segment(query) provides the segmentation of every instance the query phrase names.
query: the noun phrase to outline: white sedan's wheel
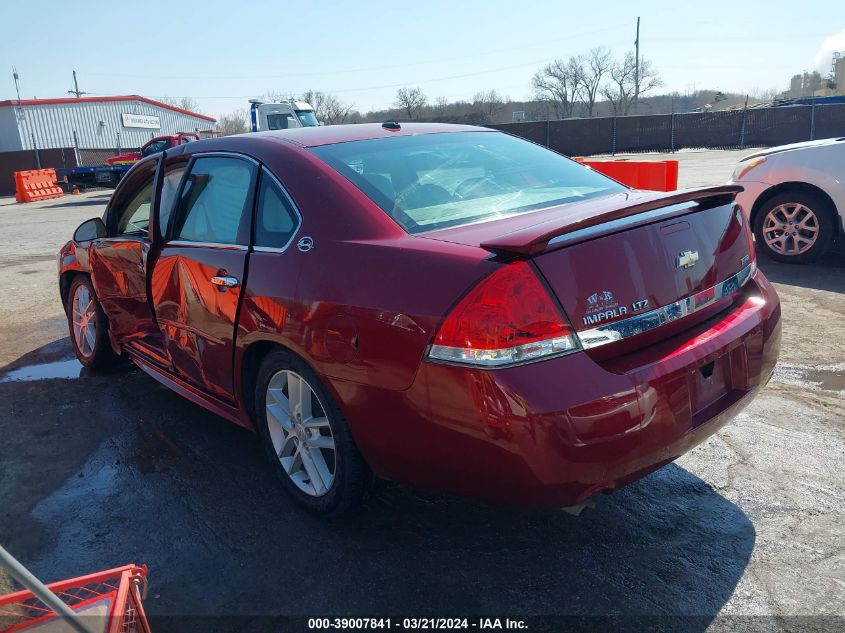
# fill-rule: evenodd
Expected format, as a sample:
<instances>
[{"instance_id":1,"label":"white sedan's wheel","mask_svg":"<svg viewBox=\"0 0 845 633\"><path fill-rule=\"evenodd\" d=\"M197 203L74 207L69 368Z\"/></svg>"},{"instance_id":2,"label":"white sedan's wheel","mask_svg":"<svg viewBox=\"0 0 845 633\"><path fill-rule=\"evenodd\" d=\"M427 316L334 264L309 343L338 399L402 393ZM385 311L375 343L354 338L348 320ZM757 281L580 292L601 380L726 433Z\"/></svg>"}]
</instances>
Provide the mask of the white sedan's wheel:
<instances>
[{"instance_id":1,"label":"white sedan's wheel","mask_svg":"<svg viewBox=\"0 0 845 633\"><path fill-rule=\"evenodd\" d=\"M302 376L292 370L283 370L275 373L271 378L266 391L266 416L271 442L284 471L301 491L312 497L319 497L326 494L334 485L337 462L335 442L325 408L314 390Z\"/></svg>"},{"instance_id":2,"label":"white sedan's wheel","mask_svg":"<svg viewBox=\"0 0 845 633\"><path fill-rule=\"evenodd\" d=\"M96 329L97 321L96 308L93 297L86 285L81 284L76 287L72 300L72 312L71 316L72 332L78 351L86 359L94 355L97 333Z\"/></svg>"},{"instance_id":3,"label":"white sedan's wheel","mask_svg":"<svg viewBox=\"0 0 845 633\"><path fill-rule=\"evenodd\" d=\"M820 226L818 218L811 208L796 202L781 204L772 209L766 214L763 224L764 241L771 250L781 255L788 256L794 256L804 254L815 245L819 235Z\"/></svg>"},{"instance_id":4,"label":"white sedan's wheel","mask_svg":"<svg viewBox=\"0 0 845 633\"><path fill-rule=\"evenodd\" d=\"M780 193L765 201L754 214L753 224L755 239L758 248L767 256L774 260L786 263L811 263L825 253L832 243L836 234L836 209L819 193L799 189Z\"/></svg>"}]
</instances>

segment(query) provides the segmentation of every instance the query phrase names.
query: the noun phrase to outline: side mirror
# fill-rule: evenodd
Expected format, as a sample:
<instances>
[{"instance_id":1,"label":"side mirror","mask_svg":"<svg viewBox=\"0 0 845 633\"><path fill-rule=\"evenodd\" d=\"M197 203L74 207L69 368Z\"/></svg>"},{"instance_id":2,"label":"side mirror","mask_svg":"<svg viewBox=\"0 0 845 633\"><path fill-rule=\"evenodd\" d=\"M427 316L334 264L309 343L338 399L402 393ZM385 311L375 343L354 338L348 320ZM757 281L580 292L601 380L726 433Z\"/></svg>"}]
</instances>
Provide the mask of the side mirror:
<instances>
[{"instance_id":1,"label":"side mirror","mask_svg":"<svg viewBox=\"0 0 845 633\"><path fill-rule=\"evenodd\" d=\"M101 218L97 217L83 222L75 231L73 237L73 241L80 242L89 241L100 238L106 237L107 233L106 227Z\"/></svg>"}]
</instances>

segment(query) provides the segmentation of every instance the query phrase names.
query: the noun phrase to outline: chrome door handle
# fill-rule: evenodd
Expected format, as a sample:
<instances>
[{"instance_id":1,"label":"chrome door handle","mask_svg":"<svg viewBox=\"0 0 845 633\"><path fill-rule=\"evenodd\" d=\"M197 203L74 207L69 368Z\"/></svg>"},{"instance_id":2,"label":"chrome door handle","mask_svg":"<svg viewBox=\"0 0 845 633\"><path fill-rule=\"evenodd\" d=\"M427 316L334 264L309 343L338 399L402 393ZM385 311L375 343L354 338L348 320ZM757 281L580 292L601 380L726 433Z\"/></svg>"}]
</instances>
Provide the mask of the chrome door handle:
<instances>
[{"instance_id":1,"label":"chrome door handle","mask_svg":"<svg viewBox=\"0 0 845 633\"><path fill-rule=\"evenodd\" d=\"M238 286L239 282L237 278L229 276L213 276L210 280L212 284L216 285L219 289L223 290L227 288L233 288Z\"/></svg>"}]
</instances>

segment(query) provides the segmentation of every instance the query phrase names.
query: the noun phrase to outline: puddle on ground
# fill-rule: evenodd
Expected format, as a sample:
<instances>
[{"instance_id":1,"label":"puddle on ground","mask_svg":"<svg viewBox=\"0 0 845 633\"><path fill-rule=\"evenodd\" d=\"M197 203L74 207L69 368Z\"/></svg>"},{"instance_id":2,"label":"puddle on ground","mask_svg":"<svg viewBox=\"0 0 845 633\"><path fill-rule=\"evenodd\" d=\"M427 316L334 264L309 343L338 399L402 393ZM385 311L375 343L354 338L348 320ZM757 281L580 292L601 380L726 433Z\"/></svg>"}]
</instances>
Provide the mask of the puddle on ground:
<instances>
[{"instance_id":1,"label":"puddle on ground","mask_svg":"<svg viewBox=\"0 0 845 633\"><path fill-rule=\"evenodd\" d=\"M840 371L823 370L815 372L812 376L812 378L820 381L821 388L825 390L836 391L845 391L845 371Z\"/></svg>"},{"instance_id":2,"label":"puddle on ground","mask_svg":"<svg viewBox=\"0 0 845 633\"><path fill-rule=\"evenodd\" d=\"M0 375L0 383L38 381L48 379L73 379L81 377L83 366L75 359L63 360L40 364L25 366L12 370Z\"/></svg>"},{"instance_id":3,"label":"puddle on ground","mask_svg":"<svg viewBox=\"0 0 845 633\"><path fill-rule=\"evenodd\" d=\"M787 363L777 365L773 378L776 382L794 385L816 391L828 391L845 393L845 364L825 365L816 366Z\"/></svg>"}]
</instances>

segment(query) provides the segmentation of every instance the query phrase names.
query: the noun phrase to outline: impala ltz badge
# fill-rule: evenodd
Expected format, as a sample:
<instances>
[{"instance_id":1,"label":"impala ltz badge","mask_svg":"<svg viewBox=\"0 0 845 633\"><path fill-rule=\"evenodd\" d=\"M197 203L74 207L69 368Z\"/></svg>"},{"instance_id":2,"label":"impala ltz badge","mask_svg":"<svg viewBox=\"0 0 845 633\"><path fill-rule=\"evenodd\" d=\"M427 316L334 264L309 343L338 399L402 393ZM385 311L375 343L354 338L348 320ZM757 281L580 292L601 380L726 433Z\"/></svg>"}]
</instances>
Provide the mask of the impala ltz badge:
<instances>
[{"instance_id":1,"label":"impala ltz badge","mask_svg":"<svg viewBox=\"0 0 845 633\"><path fill-rule=\"evenodd\" d=\"M595 293L587 298L587 308L582 322L586 325L592 325L627 315L633 312L638 312L643 310L649 306L649 299L644 299L633 302L630 307L623 305L619 305L612 292L605 290L600 292Z\"/></svg>"},{"instance_id":2,"label":"impala ltz badge","mask_svg":"<svg viewBox=\"0 0 845 633\"><path fill-rule=\"evenodd\" d=\"M624 306L619 306L612 292L605 290L593 294L587 298L587 307L583 321L585 325L590 325L626 314L628 309Z\"/></svg>"},{"instance_id":3,"label":"impala ltz badge","mask_svg":"<svg viewBox=\"0 0 845 633\"><path fill-rule=\"evenodd\" d=\"M699 259L699 255L698 251L687 250L680 253L677 258L676 263L676 267L687 269L693 267Z\"/></svg>"},{"instance_id":4,"label":"impala ltz badge","mask_svg":"<svg viewBox=\"0 0 845 633\"><path fill-rule=\"evenodd\" d=\"M314 248L314 240L309 236L303 236L297 243L298 249L302 252L308 252Z\"/></svg>"}]
</instances>

